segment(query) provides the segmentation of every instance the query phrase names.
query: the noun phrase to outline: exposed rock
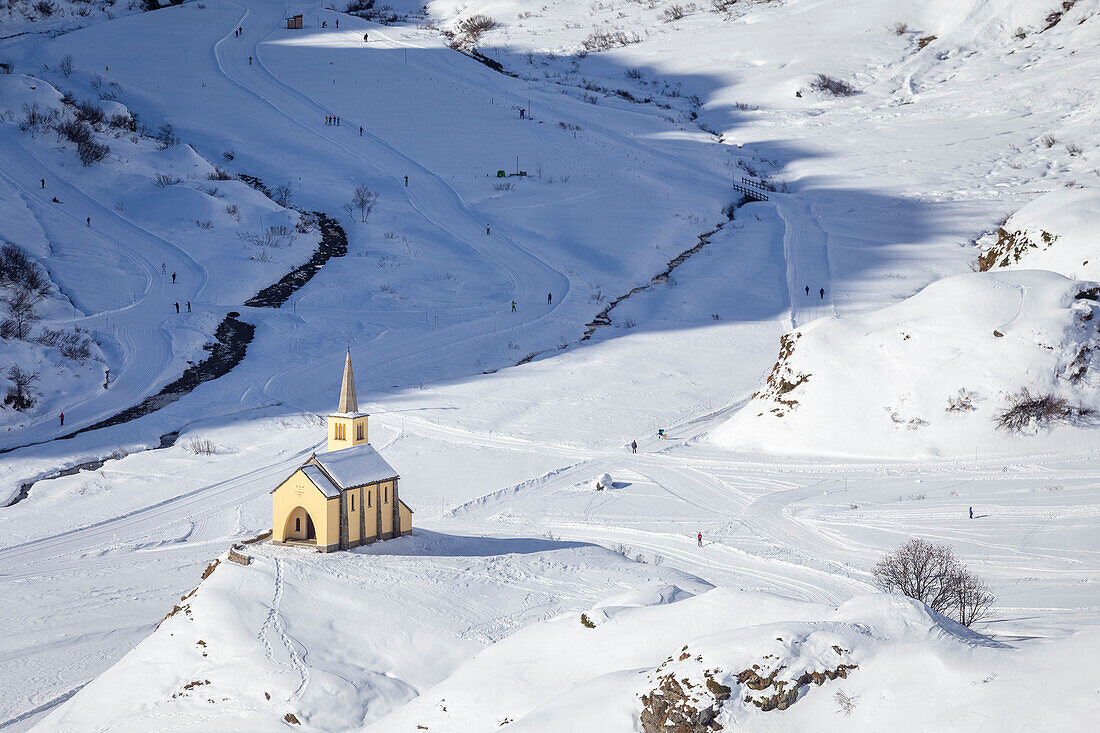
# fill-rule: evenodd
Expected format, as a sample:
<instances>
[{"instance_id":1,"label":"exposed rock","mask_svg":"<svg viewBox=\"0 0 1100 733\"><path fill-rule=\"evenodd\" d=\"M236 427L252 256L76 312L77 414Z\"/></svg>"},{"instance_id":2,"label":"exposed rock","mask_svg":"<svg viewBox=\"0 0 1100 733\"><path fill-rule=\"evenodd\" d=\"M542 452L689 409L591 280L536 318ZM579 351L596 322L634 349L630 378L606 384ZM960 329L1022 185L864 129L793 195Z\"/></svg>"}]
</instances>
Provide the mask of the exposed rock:
<instances>
[{"instance_id":1,"label":"exposed rock","mask_svg":"<svg viewBox=\"0 0 1100 733\"><path fill-rule=\"evenodd\" d=\"M284 717L285 721L290 724L300 725L300 722L294 714L288 712Z\"/></svg>"}]
</instances>

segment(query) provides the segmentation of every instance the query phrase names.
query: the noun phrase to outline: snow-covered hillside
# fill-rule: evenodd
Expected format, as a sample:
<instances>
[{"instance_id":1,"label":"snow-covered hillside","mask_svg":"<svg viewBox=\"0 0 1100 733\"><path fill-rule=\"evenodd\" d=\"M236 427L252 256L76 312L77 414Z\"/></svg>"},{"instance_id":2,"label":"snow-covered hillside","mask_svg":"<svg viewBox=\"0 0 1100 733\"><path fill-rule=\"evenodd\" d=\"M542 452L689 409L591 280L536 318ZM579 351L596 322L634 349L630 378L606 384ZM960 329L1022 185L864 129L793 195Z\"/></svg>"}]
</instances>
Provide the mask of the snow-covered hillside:
<instances>
[{"instance_id":1,"label":"snow-covered hillside","mask_svg":"<svg viewBox=\"0 0 1100 733\"><path fill-rule=\"evenodd\" d=\"M21 281L0 277L0 324L16 318L18 292L34 293L31 330L0 340L0 394L16 386L9 366L37 374L34 406L0 408L0 730L172 730L648 730L689 694L727 730L911 730L914 719L938 730L1090 730L1097 715L1094 679L1079 661L1096 650L1099 521L1096 238L1100 0L749 0L695 4L669 0L397 2L348 14L316 1L201 0L154 11L64 15L0 23L0 243L27 255ZM413 536L327 556L261 542L243 547L252 564L229 563L226 548L272 527L271 491L326 441L323 415L336 407L344 355L350 352L373 446L401 473L401 498L415 511ZM944 543L996 596L988 616L967 630L913 602L881 593L870 572L882 555L914 537ZM86 357L65 345L86 335Z\"/></svg>"}]
</instances>

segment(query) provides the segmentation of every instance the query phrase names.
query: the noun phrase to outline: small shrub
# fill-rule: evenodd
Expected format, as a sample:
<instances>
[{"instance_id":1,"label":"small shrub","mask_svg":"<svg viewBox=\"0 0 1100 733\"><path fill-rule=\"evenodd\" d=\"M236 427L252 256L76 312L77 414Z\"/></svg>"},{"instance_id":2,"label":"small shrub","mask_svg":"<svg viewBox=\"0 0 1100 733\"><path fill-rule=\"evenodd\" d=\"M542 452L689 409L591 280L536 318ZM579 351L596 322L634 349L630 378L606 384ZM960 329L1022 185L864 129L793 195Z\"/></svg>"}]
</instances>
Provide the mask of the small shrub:
<instances>
[{"instance_id":1,"label":"small shrub","mask_svg":"<svg viewBox=\"0 0 1100 733\"><path fill-rule=\"evenodd\" d=\"M1048 133L1040 139L1041 144L1046 148L1051 148L1055 145L1057 141L1056 137L1052 134Z\"/></svg>"},{"instance_id":2,"label":"small shrub","mask_svg":"<svg viewBox=\"0 0 1100 733\"><path fill-rule=\"evenodd\" d=\"M270 198L277 204L285 208L290 207L292 190L289 184L284 184L275 187L272 191Z\"/></svg>"},{"instance_id":3,"label":"small shrub","mask_svg":"<svg viewBox=\"0 0 1100 733\"><path fill-rule=\"evenodd\" d=\"M20 129L24 132L29 132L36 134L46 129L55 117L55 113L47 112L41 109L36 101L28 105L25 102L22 106L23 118L20 122Z\"/></svg>"},{"instance_id":4,"label":"small shrub","mask_svg":"<svg viewBox=\"0 0 1100 733\"><path fill-rule=\"evenodd\" d=\"M375 0L351 0L346 7L345 12L349 14L357 14L372 9L375 4Z\"/></svg>"},{"instance_id":5,"label":"small shrub","mask_svg":"<svg viewBox=\"0 0 1100 733\"><path fill-rule=\"evenodd\" d=\"M222 157L228 162L232 162L235 158L235 152L231 150L223 152Z\"/></svg>"},{"instance_id":6,"label":"small shrub","mask_svg":"<svg viewBox=\"0 0 1100 733\"><path fill-rule=\"evenodd\" d=\"M163 150L174 146L179 143L179 138L175 135L173 126L169 123L164 123L158 130L156 137L158 143L158 147Z\"/></svg>"},{"instance_id":7,"label":"small shrub","mask_svg":"<svg viewBox=\"0 0 1100 733\"><path fill-rule=\"evenodd\" d=\"M1072 157L1077 157L1083 154L1083 147L1078 144L1067 144L1066 149L1067 153Z\"/></svg>"},{"instance_id":8,"label":"small shrub","mask_svg":"<svg viewBox=\"0 0 1100 733\"><path fill-rule=\"evenodd\" d=\"M514 184L510 182L498 182L493 185L494 190L499 191L509 191L514 189Z\"/></svg>"},{"instance_id":9,"label":"small shrub","mask_svg":"<svg viewBox=\"0 0 1100 733\"><path fill-rule=\"evenodd\" d=\"M236 176L233 174L215 165L213 172L208 173L207 178L209 180L216 180L221 181L232 180L236 180Z\"/></svg>"},{"instance_id":10,"label":"small shrub","mask_svg":"<svg viewBox=\"0 0 1100 733\"><path fill-rule=\"evenodd\" d=\"M852 711L855 707L855 703L858 698L857 696L851 696L840 690L835 693L834 698L838 707L838 713L843 713L846 717L850 716Z\"/></svg>"},{"instance_id":11,"label":"small shrub","mask_svg":"<svg viewBox=\"0 0 1100 733\"><path fill-rule=\"evenodd\" d=\"M38 343L45 346L57 348L64 357L82 364L91 357L91 340L82 330L68 331L57 330L44 327L35 339Z\"/></svg>"},{"instance_id":12,"label":"small shrub","mask_svg":"<svg viewBox=\"0 0 1100 733\"><path fill-rule=\"evenodd\" d=\"M28 338L33 324L39 320L39 315L35 306L38 296L18 287L11 293L3 298L3 302L8 311L9 315L0 325L0 338L22 340Z\"/></svg>"},{"instance_id":13,"label":"small shrub","mask_svg":"<svg viewBox=\"0 0 1100 733\"><path fill-rule=\"evenodd\" d=\"M205 230L210 230L213 228L213 224L212 220L195 220L195 223L198 228Z\"/></svg>"},{"instance_id":14,"label":"small shrub","mask_svg":"<svg viewBox=\"0 0 1100 733\"><path fill-rule=\"evenodd\" d=\"M957 394L948 398L948 403L946 409L947 412L956 413L974 411L974 393L964 388L960 388Z\"/></svg>"},{"instance_id":15,"label":"small shrub","mask_svg":"<svg viewBox=\"0 0 1100 733\"><path fill-rule=\"evenodd\" d=\"M239 216L239 206L236 204L227 204L225 208L226 213L233 216Z\"/></svg>"},{"instance_id":16,"label":"small shrub","mask_svg":"<svg viewBox=\"0 0 1100 733\"><path fill-rule=\"evenodd\" d=\"M1038 394L1033 396L1026 387L1010 397L1008 405L996 419L998 427L1012 433L1020 433L1033 425L1037 428L1043 428L1055 423L1073 423L1091 417L1093 411L1088 407L1070 405L1067 399L1050 394Z\"/></svg>"},{"instance_id":17,"label":"small shrub","mask_svg":"<svg viewBox=\"0 0 1100 733\"><path fill-rule=\"evenodd\" d=\"M827 93L837 97L843 97L852 96L858 93L857 89L846 81L834 78L824 74L819 74L817 78L810 85L812 90L822 93Z\"/></svg>"},{"instance_id":18,"label":"small shrub","mask_svg":"<svg viewBox=\"0 0 1100 733\"><path fill-rule=\"evenodd\" d=\"M636 68L631 68L626 71L626 76L629 78L638 80L642 79L642 73L640 69Z\"/></svg>"},{"instance_id":19,"label":"small shrub","mask_svg":"<svg viewBox=\"0 0 1100 733\"><path fill-rule=\"evenodd\" d=\"M909 31L909 27L906 23L902 22L898 22L891 26L890 26L889 30L896 36L903 36Z\"/></svg>"},{"instance_id":20,"label":"small shrub","mask_svg":"<svg viewBox=\"0 0 1100 733\"><path fill-rule=\"evenodd\" d=\"M75 104L76 112L75 110L76 119L87 122L93 126L101 124L105 121L105 115L100 107L89 101L87 102L79 102Z\"/></svg>"},{"instance_id":21,"label":"small shrub","mask_svg":"<svg viewBox=\"0 0 1100 733\"><path fill-rule=\"evenodd\" d=\"M154 185L158 187L166 187L178 184L183 180L179 176L169 175L171 174L158 173L153 180Z\"/></svg>"},{"instance_id":22,"label":"small shrub","mask_svg":"<svg viewBox=\"0 0 1100 733\"><path fill-rule=\"evenodd\" d=\"M108 124L112 127L130 132L137 132L137 121L132 114L122 113L117 113L108 120Z\"/></svg>"},{"instance_id":23,"label":"small shrub","mask_svg":"<svg viewBox=\"0 0 1100 733\"><path fill-rule=\"evenodd\" d=\"M586 51L600 51L640 43L642 39L636 32L627 33L621 30L615 29L608 31L594 31L581 42Z\"/></svg>"},{"instance_id":24,"label":"small shrub","mask_svg":"<svg viewBox=\"0 0 1100 733\"><path fill-rule=\"evenodd\" d=\"M39 0L32 6L41 16L46 17L52 16L57 9L57 6L49 0Z\"/></svg>"},{"instance_id":25,"label":"small shrub","mask_svg":"<svg viewBox=\"0 0 1100 733\"><path fill-rule=\"evenodd\" d=\"M0 249L0 286L7 286L16 287L26 291L33 295L44 295L49 292L49 281L42 271L24 249L13 243L6 243Z\"/></svg>"},{"instance_id":26,"label":"small shrub","mask_svg":"<svg viewBox=\"0 0 1100 733\"><path fill-rule=\"evenodd\" d=\"M1026 38L1027 34L1026 30L1022 27L1018 27L1014 33L1014 37L1019 40L1022 40Z\"/></svg>"},{"instance_id":27,"label":"small shrub","mask_svg":"<svg viewBox=\"0 0 1100 733\"><path fill-rule=\"evenodd\" d=\"M71 54L66 54L59 62L58 67L61 72L66 78L70 77L73 71L73 58Z\"/></svg>"},{"instance_id":28,"label":"small shrub","mask_svg":"<svg viewBox=\"0 0 1100 733\"><path fill-rule=\"evenodd\" d=\"M286 226L269 226L257 232L238 232L237 236L248 244L259 247L264 250L272 248L282 248L287 246L293 241L294 237Z\"/></svg>"},{"instance_id":29,"label":"small shrub","mask_svg":"<svg viewBox=\"0 0 1100 733\"><path fill-rule=\"evenodd\" d=\"M4 405L9 406L18 411L29 409L36 403L38 394L32 385L40 379L40 374L36 372L31 372L23 369L17 365L12 365L7 371L6 376L12 383L8 388L4 401Z\"/></svg>"},{"instance_id":30,"label":"small shrub","mask_svg":"<svg viewBox=\"0 0 1100 733\"><path fill-rule=\"evenodd\" d=\"M662 17L665 23L669 23L683 18L685 14L684 6L675 4L663 10Z\"/></svg>"},{"instance_id":31,"label":"small shrub","mask_svg":"<svg viewBox=\"0 0 1100 733\"><path fill-rule=\"evenodd\" d=\"M184 445L184 449L189 453L196 455L214 455L219 453L219 448L214 442L208 439L193 437Z\"/></svg>"},{"instance_id":32,"label":"small shrub","mask_svg":"<svg viewBox=\"0 0 1100 733\"><path fill-rule=\"evenodd\" d=\"M712 0L712 7L716 13L725 13L729 12L730 8L738 2L738 0Z\"/></svg>"},{"instance_id":33,"label":"small shrub","mask_svg":"<svg viewBox=\"0 0 1100 733\"><path fill-rule=\"evenodd\" d=\"M586 613L582 613L580 619L582 625L587 628L592 629L596 628L596 624L593 622L591 620Z\"/></svg>"}]
</instances>

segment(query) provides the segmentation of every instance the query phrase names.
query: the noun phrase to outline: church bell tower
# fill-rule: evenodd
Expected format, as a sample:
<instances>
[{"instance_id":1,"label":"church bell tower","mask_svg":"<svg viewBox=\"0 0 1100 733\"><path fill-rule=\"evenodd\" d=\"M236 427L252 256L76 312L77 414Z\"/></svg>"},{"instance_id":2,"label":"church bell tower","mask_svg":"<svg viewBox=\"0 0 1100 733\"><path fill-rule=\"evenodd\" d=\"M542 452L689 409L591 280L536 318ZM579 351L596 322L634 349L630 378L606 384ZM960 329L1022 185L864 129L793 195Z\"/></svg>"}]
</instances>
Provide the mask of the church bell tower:
<instances>
[{"instance_id":1,"label":"church bell tower","mask_svg":"<svg viewBox=\"0 0 1100 733\"><path fill-rule=\"evenodd\" d=\"M344 369L339 402L336 412L328 415L328 453L368 442L368 414L358 411L357 400L349 348L346 358Z\"/></svg>"}]
</instances>

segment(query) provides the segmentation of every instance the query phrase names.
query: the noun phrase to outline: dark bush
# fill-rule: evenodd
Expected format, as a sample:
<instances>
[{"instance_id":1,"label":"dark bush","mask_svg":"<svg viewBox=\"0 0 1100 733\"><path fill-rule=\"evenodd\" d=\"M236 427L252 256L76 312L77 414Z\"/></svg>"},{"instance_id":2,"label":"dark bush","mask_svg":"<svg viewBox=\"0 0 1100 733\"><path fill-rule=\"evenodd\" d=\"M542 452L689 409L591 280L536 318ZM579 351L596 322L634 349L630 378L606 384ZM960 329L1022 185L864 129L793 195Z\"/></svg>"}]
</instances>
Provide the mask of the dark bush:
<instances>
[{"instance_id":1,"label":"dark bush","mask_svg":"<svg viewBox=\"0 0 1100 733\"><path fill-rule=\"evenodd\" d=\"M45 17L51 16L58 8L49 0L38 0L33 6L36 11Z\"/></svg>"},{"instance_id":2,"label":"dark bush","mask_svg":"<svg viewBox=\"0 0 1100 733\"><path fill-rule=\"evenodd\" d=\"M819 74L816 80L813 81L810 86L814 91L830 94L834 96L843 97L851 96L857 94L858 90L853 86L845 81L831 77L825 74Z\"/></svg>"},{"instance_id":3,"label":"dark bush","mask_svg":"<svg viewBox=\"0 0 1100 733\"><path fill-rule=\"evenodd\" d=\"M0 286L8 286L20 288L27 291L33 295L45 295L49 290L49 283L48 279L30 256L20 246L10 243L5 243L0 249Z\"/></svg>"},{"instance_id":4,"label":"dark bush","mask_svg":"<svg viewBox=\"0 0 1100 733\"><path fill-rule=\"evenodd\" d=\"M78 120L85 121L93 125L101 124L105 119L104 111L91 102L79 102L75 105L76 109L76 117Z\"/></svg>"},{"instance_id":5,"label":"dark bush","mask_svg":"<svg viewBox=\"0 0 1100 733\"><path fill-rule=\"evenodd\" d=\"M84 166L89 166L104 159L110 152L110 148L105 144L96 142L93 140L78 144L78 155L81 161Z\"/></svg>"},{"instance_id":6,"label":"dark bush","mask_svg":"<svg viewBox=\"0 0 1100 733\"><path fill-rule=\"evenodd\" d=\"M12 383L4 400L4 404L16 410L27 410L36 403L37 392L33 389L33 384L41 378L38 372L29 372L16 365L12 365L6 375Z\"/></svg>"},{"instance_id":7,"label":"dark bush","mask_svg":"<svg viewBox=\"0 0 1100 733\"><path fill-rule=\"evenodd\" d=\"M375 4L375 0L351 0L347 6L345 12L349 14L359 14L372 9Z\"/></svg>"},{"instance_id":8,"label":"dark bush","mask_svg":"<svg viewBox=\"0 0 1100 733\"><path fill-rule=\"evenodd\" d=\"M28 338L33 324L40 319L35 306L39 296L21 288L16 288L13 293L5 297L3 301L10 315L0 325L0 338L23 340Z\"/></svg>"},{"instance_id":9,"label":"dark bush","mask_svg":"<svg viewBox=\"0 0 1100 733\"><path fill-rule=\"evenodd\" d=\"M174 128L169 122L161 125L156 136L159 148L163 150L171 147L179 143L179 138L174 133Z\"/></svg>"},{"instance_id":10,"label":"dark bush","mask_svg":"<svg viewBox=\"0 0 1100 733\"><path fill-rule=\"evenodd\" d=\"M108 120L108 124L112 127L131 132L137 132L137 120L132 114L124 113L117 113Z\"/></svg>"},{"instance_id":11,"label":"dark bush","mask_svg":"<svg viewBox=\"0 0 1100 733\"><path fill-rule=\"evenodd\" d=\"M1055 423L1070 423L1082 421L1092 416L1093 409L1080 405L1073 406L1064 398L1049 394L1032 395L1028 388L1024 388L1010 397L1008 405L996 419L998 427L1009 432L1020 433L1033 424L1040 429Z\"/></svg>"}]
</instances>

